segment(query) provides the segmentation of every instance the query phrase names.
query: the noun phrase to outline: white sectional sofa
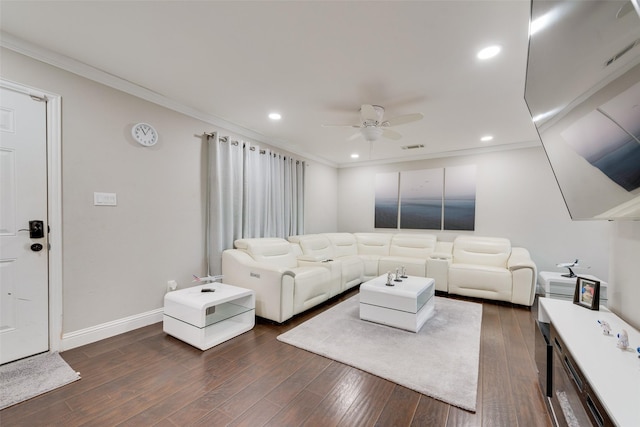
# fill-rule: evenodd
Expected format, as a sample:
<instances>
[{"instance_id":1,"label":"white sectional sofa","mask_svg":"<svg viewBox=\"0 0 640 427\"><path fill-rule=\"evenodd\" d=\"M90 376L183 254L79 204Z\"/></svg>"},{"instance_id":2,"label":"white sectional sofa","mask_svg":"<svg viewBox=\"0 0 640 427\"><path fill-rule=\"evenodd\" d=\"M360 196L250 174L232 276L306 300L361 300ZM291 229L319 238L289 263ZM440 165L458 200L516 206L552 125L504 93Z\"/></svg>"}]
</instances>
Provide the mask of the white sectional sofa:
<instances>
[{"instance_id":1,"label":"white sectional sofa","mask_svg":"<svg viewBox=\"0 0 640 427\"><path fill-rule=\"evenodd\" d=\"M256 292L256 314L261 317L281 322L355 286L374 277L404 266L408 275L434 278L437 291L461 295L509 302L530 307L534 299L536 267L525 248L512 247L508 239L460 235L452 242L438 241L436 235L425 233L323 233L309 235L291 236L287 240L276 238L238 239L235 243L235 248L224 251L222 259L222 271L225 283L252 289Z\"/></svg>"}]
</instances>

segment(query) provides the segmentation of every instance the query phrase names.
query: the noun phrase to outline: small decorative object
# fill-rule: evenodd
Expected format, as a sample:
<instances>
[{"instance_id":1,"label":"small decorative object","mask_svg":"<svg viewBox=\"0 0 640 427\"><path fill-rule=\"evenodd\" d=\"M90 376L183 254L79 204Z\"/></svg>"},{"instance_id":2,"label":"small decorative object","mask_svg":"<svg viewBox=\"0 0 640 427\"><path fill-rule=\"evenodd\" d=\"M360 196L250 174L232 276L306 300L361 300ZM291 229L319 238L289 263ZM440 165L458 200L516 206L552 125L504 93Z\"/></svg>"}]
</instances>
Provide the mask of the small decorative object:
<instances>
[{"instance_id":1,"label":"small decorative object","mask_svg":"<svg viewBox=\"0 0 640 427\"><path fill-rule=\"evenodd\" d=\"M407 278L405 266L402 266L401 269L401 278Z\"/></svg>"},{"instance_id":2,"label":"small decorative object","mask_svg":"<svg viewBox=\"0 0 640 427\"><path fill-rule=\"evenodd\" d=\"M392 273L389 271L387 274L387 279L386 286L394 286L394 284L392 282Z\"/></svg>"},{"instance_id":3,"label":"small decorative object","mask_svg":"<svg viewBox=\"0 0 640 427\"><path fill-rule=\"evenodd\" d=\"M582 277L578 277L576 283L573 301L575 304L594 310L599 310L599 302L600 282L595 280L587 279Z\"/></svg>"},{"instance_id":4,"label":"small decorative object","mask_svg":"<svg viewBox=\"0 0 640 427\"><path fill-rule=\"evenodd\" d=\"M611 328L607 321L599 320L598 321L602 329L603 334L606 335L610 335L611 331Z\"/></svg>"},{"instance_id":5,"label":"small decorative object","mask_svg":"<svg viewBox=\"0 0 640 427\"><path fill-rule=\"evenodd\" d=\"M623 350L626 350L629 345L628 335L627 331L623 329L620 333L617 334L618 341L617 342L617 347Z\"/></svg>"},{"instance_id":6,"label":"small decorative object","mask_svg":"<svg viewBox=\"0 0 640 427\"><path fill-rule=\"evenodd\" d=\"M562 274L562 277L572 278L577 277L571 268L579 266L579 261L577 258L574 262L560 263L556 266L562 268L566 268L570 271L566 274Z\"/></svg>"},{"instance_id":7,"label":"small decorative object","mask_svg":"<svg viewBox=\"0 0 640 427\"><path fill-rule=\"evenodd\" d=\"M217 275L213 276L209 275L200 277L194 274L191 276L195 279L191 282L194 283L199 283L203 284L212 283L218 280L220 280L225 276L221 275Z\"/></svg>"},{"instance_id":8,"label":"small decorative object","mask_svg":"<svg viewBox=\"0 0 640 427\"><path fill-rule=\"evenodd\" d=\"M400 278L400 269L398 268L396 268L395 277L394 281L398 282L402 282L402 280Z\"/></svg>"},{"instance_id":9,"label":"small decorative object","mask_svg":"<svg viewBox=\"0 0 640 427\"><path fill-rule=\"evenodd\" d=\"M637 350L638 354L639 352L638 358L640 358L640 347L638 347Z\"/></svg>"}]
</instances>

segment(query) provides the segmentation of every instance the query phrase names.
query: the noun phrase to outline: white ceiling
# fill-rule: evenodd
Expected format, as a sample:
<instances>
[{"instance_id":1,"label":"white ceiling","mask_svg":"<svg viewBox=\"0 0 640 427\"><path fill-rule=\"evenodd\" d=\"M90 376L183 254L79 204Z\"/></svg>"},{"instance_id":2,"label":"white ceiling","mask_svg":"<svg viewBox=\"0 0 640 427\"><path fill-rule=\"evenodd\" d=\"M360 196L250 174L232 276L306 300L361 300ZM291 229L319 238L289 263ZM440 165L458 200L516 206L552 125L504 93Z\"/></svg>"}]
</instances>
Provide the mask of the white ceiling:
<instances>
[{"instance_id":1,"label":"white ceiling","mask_svg":"<svg viewBox=\"0 0 640 427\"><path fill-rule=\"evenodd\" d=\"M423 158L461 151L520 147L539 143L523 98L526 66L530 2L525 0L497 1L223 1L43 1L4 1L0 2L1 29L6 35L68 57L155 92L185 106L251 131L247 134L287 150L338 166L364 162ZM421 111L426 119L393 128L404 136L397 142L382 139L370 145L361 138L347 142L355 129L321 127L325 123L358 123L360 104L376 104L386 107L385 118ZM475 55L484 46L501 44L502 52L494 59L480 62ZM266 115L273 110L282 113L282 121L271 122ZM401 150L401 145L425 144L422 150ZM490 143L480 143L480 137L489 134L495 137ZM361 153L358 162L349 158L353 152Z\"/></svg>"}]
</instances>

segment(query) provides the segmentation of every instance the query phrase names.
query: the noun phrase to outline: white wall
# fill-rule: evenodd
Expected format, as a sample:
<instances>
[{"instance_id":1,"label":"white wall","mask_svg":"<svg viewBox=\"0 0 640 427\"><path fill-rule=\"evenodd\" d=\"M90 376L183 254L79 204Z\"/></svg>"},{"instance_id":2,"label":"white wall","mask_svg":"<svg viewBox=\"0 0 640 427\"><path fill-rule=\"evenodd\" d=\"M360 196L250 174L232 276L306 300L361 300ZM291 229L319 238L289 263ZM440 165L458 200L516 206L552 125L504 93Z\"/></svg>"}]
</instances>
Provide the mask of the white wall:
<instances>
[{"instance_id":1,"label":"white wall","mask_svg":"<svg viewBox=\"0 0 640 427\"><path fill-rule=\"evenodd\" d=\"M305 178L306 183L305 226L305 234L328 232L333 232L337 231L337 199L336 195L337 189L337 169L318 163L308 162Z\"/></svg>"},{"instance_id":2,"label":"white wall","mask_svg":"<svg viewBox=\"0 0 640 427\"><path fill-rule=\"evenodd\" d=\"M640 221L614 221L611 242L611 270L610 280L615 286L610 287L608 307L636 328L640 330Z\"/></svg>"},{"instance_id":3,"label":"white wall","mask_svg":"<svg viewBox=\"0 0 640 427\"><path fill-rule=\"evenodd\" d=\"M425 169L472 164L477 165L476 228L473 235L508 237L514 246L522 246L529 250L540 271L558 271L555 264L579 258L592 268L588 270L575 270L594 275L604 280L608 280L609 254L609 231L612 225L605 221L593 221L577 222L571 221L542 147L489 153L479 155L452 157L376 166L341 168L338 174L338 230L343 231L374 231L374 181L376 173L384 172ZM442 240L451 240L461 232L436 232Z\"/></svg>"},{"instance_id":4,"label":"white wall","mask_svg":"<svg viewBox=\"0 0 640 427\"><path fill-rule=\"evenodd\" d=\"M208 124L2 48L0 75L5 79L62 95L63 335L69 335L162 308L168 279L177 280L181 288L191 285L191 274L205 274L204 206L206 182L206 143L201 136L205 132L218 131L235 139L240 137ZM309 215L307 220L331 232L336 228L335 187L336 169L310 162L310 169L306 202L311 208L329 206L324 211ZM158 145L143 148L130 137L131 126L138 121L153 124L160 134ZM93 192L112 192L117 194L118 205L114 207L93 207ZM319 179L330 183L327 187L315 184Z\"/></svg>"}]
</instances>

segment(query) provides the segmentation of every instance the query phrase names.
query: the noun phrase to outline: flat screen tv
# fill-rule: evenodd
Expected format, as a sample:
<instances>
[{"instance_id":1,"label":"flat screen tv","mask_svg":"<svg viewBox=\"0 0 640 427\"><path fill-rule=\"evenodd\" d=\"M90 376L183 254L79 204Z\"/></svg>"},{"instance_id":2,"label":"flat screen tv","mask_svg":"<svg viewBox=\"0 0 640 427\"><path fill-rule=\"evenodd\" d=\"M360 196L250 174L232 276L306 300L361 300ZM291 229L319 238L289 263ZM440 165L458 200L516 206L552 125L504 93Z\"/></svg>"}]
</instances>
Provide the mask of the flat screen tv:
<instances>
[{"instance_id":1,"label":"flat screen tv","mask_svg":"<svg viewBox=\"0 0 640 427\"><path fill-rule=\"evenodd\" d=\"M532 0L525 99L571 217L575 220L598 219L640 219L640 12L637 1L555 1Z\"/></svg>"}]
</instances>

